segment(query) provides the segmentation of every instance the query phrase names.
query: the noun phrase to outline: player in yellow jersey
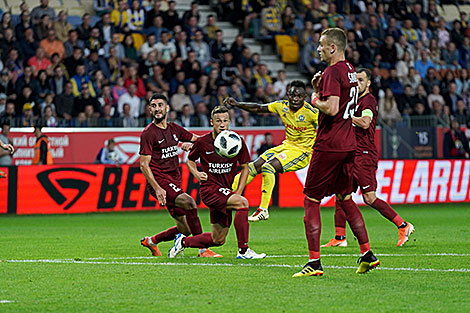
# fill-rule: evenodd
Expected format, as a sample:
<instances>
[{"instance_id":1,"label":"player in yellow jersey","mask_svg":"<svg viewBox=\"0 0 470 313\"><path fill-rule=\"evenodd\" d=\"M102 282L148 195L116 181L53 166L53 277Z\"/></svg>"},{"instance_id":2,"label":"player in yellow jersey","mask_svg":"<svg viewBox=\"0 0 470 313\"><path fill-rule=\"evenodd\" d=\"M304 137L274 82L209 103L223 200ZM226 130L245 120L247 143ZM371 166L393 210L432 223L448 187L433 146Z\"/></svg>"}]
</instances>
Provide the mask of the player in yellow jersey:
<instances>
[{"instance_id":1,"label":"player in yellow jersey","mask_svg":"<svg viewBox=\"0 0 470 313\"><path fill-rule=\"evenodd\" d=\"M275 172L282 173L296 171L305 167L309 164L316 135L316 129L318 125L318 110L305 101L307 95L305 90L306 86L302 81L294 80L289 86L287 94L288 100L280 100L266 104L239 102L232 98L226 98L223 104L234 106L253 113L274 113L279 115L285 126L286 138L281 145L272 148L266 151L256 160L249 164L249 175L247 185L257 175L261 173L263 178L262 185L262 195L259 207L247 220L254 222L269 219L269 214L268 209L275 183ZM239 173L235 178L233 185L238 187Z\"/></svg>"}]
</instances>

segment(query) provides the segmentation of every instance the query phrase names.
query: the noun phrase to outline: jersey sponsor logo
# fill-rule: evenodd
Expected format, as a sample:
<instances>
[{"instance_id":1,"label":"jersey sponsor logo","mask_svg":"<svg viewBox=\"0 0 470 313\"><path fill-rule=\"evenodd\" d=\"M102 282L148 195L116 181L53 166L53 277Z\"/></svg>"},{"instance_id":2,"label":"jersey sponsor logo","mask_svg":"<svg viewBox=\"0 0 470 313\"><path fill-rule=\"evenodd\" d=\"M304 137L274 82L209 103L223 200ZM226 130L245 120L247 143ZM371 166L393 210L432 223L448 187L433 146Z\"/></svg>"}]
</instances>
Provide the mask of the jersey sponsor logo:
<instances>
[{"instance_id":1,"label":"jersey sponsor logo","mask_svg":"<svg viewBox=\"0 0 470 313\"><path fill-rule=\"evenodd\" d=\"M309 128L307 127L300 127L291 125L287 123L285 123L285 127L288 128L301 132L306 130Z\"/></svg>"},{"instance_id":2,"label":"jersey sponsor logo","mask_svg":"<svg viewBox=\"0 0 470 313\"><path fill-rule=\"evenodd\" d=\"M160 144L166 139L161 139L163 140L158 140L159 145Z\"/></svg>"},{"instance_id":3,"label":"jersey sponsor logo","mask_svg":"<svg viewBox=\"0 0 470 313\"><path fill-rule=\"evenodd\" d=\"M226 174L231 172L233 163L208 163L209 167L209 173L216 174Z\"/></svg>"},{"instance_id":4,"label":"jersey sponsor logo","mask_svg":"<svg viewBox=\"0 0 470 313\"><path fill-rule=\"evenodd\" d=\"M287 156L285 152L283 152L279 154L278 153L277 157L283 160L286 160L287 158Z\"/></svg>"},{"instance_id":5,"label":"jersey sponsor logo","mask_svg":"<svg viewBox=\"0 0 470 313\"><path fill-rule=\"evenodd\" d=\"M96 177L97 174L89 170L78 168L55 168L38 173L37 178L44 189L53 200L59 205L64 205L63 209L67 210L73 206L84 194L90 185L88 181L76 178L78 174L84 174ZM64 193L64 189L73 189L78 191L75 196L68 199ZM69 174L64 176L64 173Z\"/></svg>"},{"instance_id":6,"label":"jersey sponsor logo","mask_svg":"<svg viewBox=\"0 0 470 313\"><path fill-rule=\"evenodd\" d=\"M166 147L168 148L163 148L161 153L162 153L161 159L165 159L173 157L177 157L178 156L177 145L173 145L175 146Z\"/></svg>"}]
</instances>

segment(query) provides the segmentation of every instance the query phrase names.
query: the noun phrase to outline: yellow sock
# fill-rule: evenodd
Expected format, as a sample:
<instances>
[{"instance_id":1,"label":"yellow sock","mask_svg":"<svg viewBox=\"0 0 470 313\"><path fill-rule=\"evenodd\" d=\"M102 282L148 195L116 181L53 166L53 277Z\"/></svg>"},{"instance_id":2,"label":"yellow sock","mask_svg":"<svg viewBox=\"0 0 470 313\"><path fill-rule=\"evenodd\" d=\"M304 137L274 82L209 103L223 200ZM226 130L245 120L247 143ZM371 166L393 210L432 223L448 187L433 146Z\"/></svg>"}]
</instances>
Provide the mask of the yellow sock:
<instances>
[{"instance_id":1,"label":"yellow sock","mask_svg":"<svg viewBox=\"0 0 470 313\"><path fill-rule=\"evenodd\" d=\"M246 185L248 185L258 174L255 167L253 162L250 162L249 165L249 174L248 176ZM238 173L235 177L232 186L232 190L235 191L238 189L239 181L240 177L240 173Z\"/></svg>"},{"instance_id":2,"label":"yellow sock","mask_svg":"<svg viewBox=\"0 0 470 313\"><path fill-rule=\"evenodd\" d=\"M261 171L263 180L262 181L262 191L261 202L259 206L260 207L266 209L268 209L271 200L272 194L273 189L275 184L275 175L276 171L274 167L270 164L266 163L262 165Z\"/></svg>"}]
</instances>

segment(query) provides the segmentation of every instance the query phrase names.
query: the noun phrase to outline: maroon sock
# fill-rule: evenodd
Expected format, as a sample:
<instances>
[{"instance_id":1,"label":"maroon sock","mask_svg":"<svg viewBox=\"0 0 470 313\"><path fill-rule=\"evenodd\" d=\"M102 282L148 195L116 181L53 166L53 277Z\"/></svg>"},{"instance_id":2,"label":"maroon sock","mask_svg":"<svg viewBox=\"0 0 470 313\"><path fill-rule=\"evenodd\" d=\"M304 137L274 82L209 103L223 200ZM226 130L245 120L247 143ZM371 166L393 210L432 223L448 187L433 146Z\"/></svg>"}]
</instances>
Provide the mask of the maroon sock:
<instances>
[{"instance_id":1,"label":"maroon sock","mask_svg":"<svg viewBox=\"0 0 470 313\"><path fill-rule=\"evenodd\" d=\"M341 202L337 199L336 198L335 205L335 215L334 213L335 230L336 236L345 236L345 231L347 219L346 221L346 215L341 205Z\"/></svg>"},{"instance_id":2,"label":"maroon sock","mask_svg":"<svg viewBox=\"0 0 470 313\"><path fill-rule=\"evenodd\" d=\"M320 207L320 203L310 200L306 196L304 200L305 214L304 218L305 230L308 244L309 254L310 258L320 258L320 244L321 226Z\"/></svg>"},{"instance_id":3,"label":"maroon sock","mask_svg":"<svg viewBox=\"0 0 470 313\"><path fill-rule=\"evenodd\" d=\"M179 232L176 226L174 226L151 237L152 242L155 244L157 244L161 242L170 241L174 240L176 236Z\"/></svg>"},{"instance_id":4,"label":"maroon sock","mask_svg":"<svg viewBox=\"0 0 470 313\"><path fill-rule=\"evenodd\" d=\"M396 224L397 227L401 225L404 221L402 218L398 216L398 215L388 203L378 198L375 199L375 200L370 206L377 210L381 214L386 218L392 222Z\"/></svg>"},{"instance_id":5,"label":"maroon sock","mask_svg":"<svg viewBox=\"0 0 470 313\"><path fill-rule=\"evenodd\" d=\"M371 248L367 249L369 243L368 236L363 217L356 203L351 199L347 200L341 201L341 205L346 214L346 217L351 229L358 240L361 248L361 253L365 252ZM366 249L365 251L362 250Z\"/></svg>"},{"instance_id":6,"label":"maroon sock","mask_svg":"<svg viewBox=\"0 0 470 313\"><path fill-rule=\"evenodd\" d=\"M202 229L200 221L198 216L197 209L194 209L186 211L186 220L191 232L192 236L198 235L202 233Z\"/></svg>"},{"instance_id":7,"label":"maroon sock","mask_svg":"<svg viewBox=\"0 0 470 313\"><path fill-rule=\"evenodd\" d=\"M194 236L188 237L183 238L183 243L184 247L199 248L206 248L214 246L219 246L222 244L217 244L213 242L212 238L212 234L208 232L204 233L202 233L198 235Z\"/></svg>"},{"instance_id":8,"label":"maroon sock","mask_svg":"<svg viewBox=\"0 0 470 313\"><path fill-rule=\"evenodd\" d=\"M239 250L241 253L245 253L248 247L249 232L249 228L248 217L249 209L247 208L242 208L237 210L234 219L234 225L238 242L238 246Z\"/></svg>"}]
</instances>

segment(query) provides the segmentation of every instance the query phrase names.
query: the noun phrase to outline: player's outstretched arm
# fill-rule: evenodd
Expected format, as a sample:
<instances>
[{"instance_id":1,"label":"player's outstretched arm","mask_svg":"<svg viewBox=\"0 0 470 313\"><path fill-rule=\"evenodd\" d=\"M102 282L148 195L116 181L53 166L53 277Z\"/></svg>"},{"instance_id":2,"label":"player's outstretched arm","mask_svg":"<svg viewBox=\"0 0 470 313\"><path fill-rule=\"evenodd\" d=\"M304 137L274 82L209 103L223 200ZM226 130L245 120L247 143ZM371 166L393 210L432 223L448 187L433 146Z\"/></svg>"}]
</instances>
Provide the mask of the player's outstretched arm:
<instances>
[{"instance_id":1,"label":"player's outstretched arm","mask_svg":"<svg viewBox=\"0 0 470 313\"><path fill-rule=\"evenodd\" d=\"M157 198L157 199L162 206L166 205L166 192L157 182L149 166L151 159L151 155L141 155L140 158L140 168L145 177L151 186L155 191Z\"/></svg>"},{"instance_id":2,"label":"player's outstretched arm","mask_svg":"<svg viewBox=\"0 0 470 313\"><path fill-rule=\"evenodd\" d=\"M207 180L207 173L203 172L199 172L197 169L197 166L195 162L191 160L188 159L186 163L188 168L190 172L199 182L203 182Z\"/></svg>"},{"instance_id":3,"label":"player's outstretched arm","mask_svg":"<svg viewBox=\"0 0 470 313\"><path fill-rule=\"evenodd\" d=\"M263 104L246 102L237 102L234 98L230 97L224 100L224 105L229 106L233 106L247 111L251 113L257 113L255 114L264 113L271 113L268 109L268 105L267 104Z\"/></svg>"},{"instance_id":4,"label":"player's outstretched arm","mask_svg":"<svg viewBox=\"0 0 470 313\"><path fill-rule=\"evenodd\" d=\"M318 108L323 113L331 116L335 116L339 111L339 103L340 97L336 96L329 96L326 101L321 101L318 96L316 92L312 93L312 105Z\"/></svg>"},{"instance_id":5,"label":"player's outstretched arm","mask_svg":"<svg viewBox=\"0 0 470 313\"><path fill-rule=\"evenodd\" d=\"M241 164L241 171L240 175L239 184L236 193L240 195L242 195L244 189L246 185L247 180L249 173L249 163L243 163L245 164Z\"/></svg>"}]
</instances>

